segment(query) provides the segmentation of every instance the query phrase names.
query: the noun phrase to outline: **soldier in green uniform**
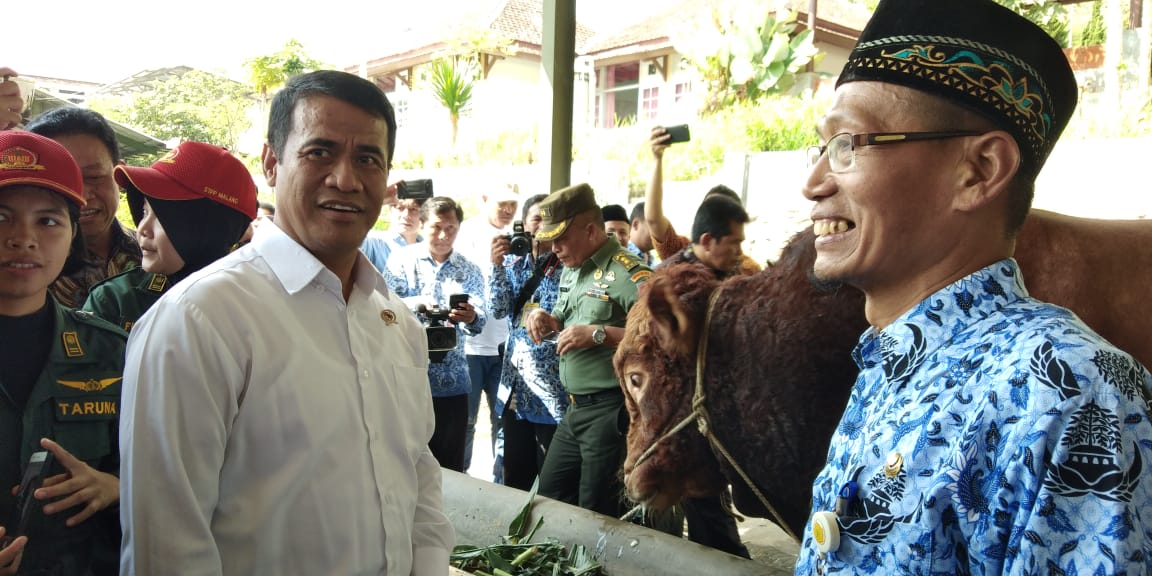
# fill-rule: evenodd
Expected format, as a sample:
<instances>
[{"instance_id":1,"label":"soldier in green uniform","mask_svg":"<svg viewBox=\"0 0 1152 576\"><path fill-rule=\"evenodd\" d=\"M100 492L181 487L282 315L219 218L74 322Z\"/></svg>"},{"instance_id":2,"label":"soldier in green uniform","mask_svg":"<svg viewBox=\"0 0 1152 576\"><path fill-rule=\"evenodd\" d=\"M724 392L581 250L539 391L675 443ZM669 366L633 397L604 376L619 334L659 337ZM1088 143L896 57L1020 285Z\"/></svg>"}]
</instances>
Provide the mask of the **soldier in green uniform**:
<instances>
[{"instance_id":1,"label":"soldier in green uniform","mask_svg":"<svg viewBox=\"0 0 1152 576\"><path fill-rule=\"evenodd\" d=\"M552 312L535 309L527 320L528 332L536 343L554 338L560 358L560 378L571 397L571 407L556 430L540 474L539 494L605 514L621 515L622 492L619 471L625 451L624 436L618 422L623 405L623 394L613 370L612 357L622 336L628 311L638 299L638 288L652 273L636 256L606 234L592 188L586 183L556 191L539 204L543 224L536 238L553 241L553 250L565 267L560 279L558 300Z\"/></svg>"},{"instance_id":2,"label":"soldier in green uniform","mask_svg":"<svg viewBox=\"0 0 1152 576\"><path fill-rule=\"evenodd\" d=\"M143 257L141 267L124 272L94 286L84 305L85 309L129 331L136 321L170 286L228 253L246 231L257 212L257 191L254 181L244 165L224 148L204 143L185 142L148 168L117 166L114 179L126 190L127 200L137 227Z\"/></svg>"},{"instance_id":3,"label":"soldier in green uniform","mask_svg":"<svg viewBox=\"0 0 1152 576\"><path fill-rule=\"evenodd\" d=\"M62 306L49 292L49 286L64 273L84 266L83 237L78 233L81 208L85 205L82 172L66 148L50 139L27 132L0 131L0 342L0 500L0 518L5 546L0 552L0 574L117 574L120 539L119 521L118 436L121 382L127 333L89 314ZM8 488L19 485L32 454L43 451L53 456L43 488L33 491L26 507Z\"/></svg>"}]
</instances>

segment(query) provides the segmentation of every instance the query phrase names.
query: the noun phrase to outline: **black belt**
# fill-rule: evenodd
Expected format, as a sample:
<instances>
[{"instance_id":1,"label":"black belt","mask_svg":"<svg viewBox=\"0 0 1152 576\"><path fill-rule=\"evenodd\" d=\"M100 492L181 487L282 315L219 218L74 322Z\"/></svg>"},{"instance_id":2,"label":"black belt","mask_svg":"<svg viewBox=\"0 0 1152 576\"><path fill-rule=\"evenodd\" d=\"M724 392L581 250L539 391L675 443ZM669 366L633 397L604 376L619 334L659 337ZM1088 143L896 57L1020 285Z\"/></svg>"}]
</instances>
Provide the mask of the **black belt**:
<instances>
[{"instance_id":1,"label":"black belt","mask_svg":"<svg viewBox=\"0 0 1152 576\"><path fill-rule=\"evenodd\" d=\"M622 390L618 387L587 394L569 394L569 398L572 404L576 406L583 406L622 398Z\"/></svg>"}]
</instances>

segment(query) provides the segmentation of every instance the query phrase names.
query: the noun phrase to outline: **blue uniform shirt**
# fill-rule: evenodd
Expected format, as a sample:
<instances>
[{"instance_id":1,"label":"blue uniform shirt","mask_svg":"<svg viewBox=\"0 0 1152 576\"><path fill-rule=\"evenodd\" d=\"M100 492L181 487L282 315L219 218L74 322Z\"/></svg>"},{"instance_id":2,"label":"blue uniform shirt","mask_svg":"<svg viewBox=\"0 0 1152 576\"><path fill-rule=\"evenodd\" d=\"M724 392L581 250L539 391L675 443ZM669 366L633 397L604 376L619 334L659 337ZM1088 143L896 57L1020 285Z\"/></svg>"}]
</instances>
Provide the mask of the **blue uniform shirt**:
<instances>
[{"instance_id":1,"label":"blue uniform shirt","mask_svg":"<svg viewBox=\"0 0 1152 576\"><path fill-rule=\"evenodd\" d=\"M480 334L486 321L483 310L484 280L479 267L454 251L442 265L436 263L430 255L425 242L398 249L390 259L385 277L390 289L400 296L411 309L422 303L428 305L433 303L447 309L450 294L465 293L470 295L469 302L476 308L477 318L473 323L457 325L458 344L456 348L448 353L444 361L430 364L428 373L433 397L444 397L470 394L471 384L464 349L464 335Z\"/></svg>"},{"instance_id":2,"label":"blue uniform shirt","mask_svg":"<svg viewBox=\"0 0 1152 576\"><path fill-rule=\"evenodd\" d=\"M569 399L559 376L559 360L555 342L533 343L523 323L524 315L513 309L520 291L533 276L540 264L544 263L543 276L524 308L529 309L537 307L550 311L556 303L560 276L563 266L550 251L535 258L528 256L507 256L505 267L493 271L490 283L491 314L495 318L509 322L510 332L499 387L497 413L502 415L505 405L514 393L516 418L539 424L558 424L568 407Z\"/></svg>"},{"instance_id":3,"label":"blue uniform shirt","mask_svg":"<svg viewBox=\"0 0 1152 576\"><path fill-rule=\"evenodd\" d=\"M937 292L880 332L866 331L853 354L862 369L830 448L827 464L814 483L813 511L834 511L839 488L855 479L859 492L838 518L840 546L821 559L808 524L795 573L800 574L1132 574L1152 572L1152 495L1152 424L1149 420L1150 374L1128 355L1114 348L1067 310L1028 297L1014 259L996 263Z\"/></svg>"},{"instance_id":4,"label":"blue uniform shirt","mask_svg":"<svg viewBox=\"0 0 1152 576\"><path fill-rule=\"evenodd\" d=\"M361 250L377 269L383 273L387 268L387 260L391 253L408 245L407 241L397 232L385 232L383 236L378 236L373 232L367 236L361 246ZM416 243L424 242L422 237L417 236Z\"/></svg>"}]
</instances>

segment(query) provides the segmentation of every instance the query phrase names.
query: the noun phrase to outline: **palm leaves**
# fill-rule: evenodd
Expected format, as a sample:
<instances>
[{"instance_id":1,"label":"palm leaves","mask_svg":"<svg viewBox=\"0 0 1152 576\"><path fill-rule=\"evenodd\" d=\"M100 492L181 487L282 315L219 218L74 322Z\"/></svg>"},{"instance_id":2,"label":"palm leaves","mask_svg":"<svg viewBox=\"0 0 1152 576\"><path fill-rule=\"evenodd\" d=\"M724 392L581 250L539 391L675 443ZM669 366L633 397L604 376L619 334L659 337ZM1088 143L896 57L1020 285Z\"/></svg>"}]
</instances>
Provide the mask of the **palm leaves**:
<instances>
[{"instance_id":1,"label":"palm leaves","mask_svg":"<svg viewBox=\"0 0 1152 576\"><path fill-rule=\"evenodd\" d=\"M458 123L461 112L465 110L471 102L473 85L474 71L471 61L464 59L444 58L432 62L430 80L433 94L442 106L448 110L452 128L452 145L456 143L458 128Z\"/></svg>"}]
</instances>

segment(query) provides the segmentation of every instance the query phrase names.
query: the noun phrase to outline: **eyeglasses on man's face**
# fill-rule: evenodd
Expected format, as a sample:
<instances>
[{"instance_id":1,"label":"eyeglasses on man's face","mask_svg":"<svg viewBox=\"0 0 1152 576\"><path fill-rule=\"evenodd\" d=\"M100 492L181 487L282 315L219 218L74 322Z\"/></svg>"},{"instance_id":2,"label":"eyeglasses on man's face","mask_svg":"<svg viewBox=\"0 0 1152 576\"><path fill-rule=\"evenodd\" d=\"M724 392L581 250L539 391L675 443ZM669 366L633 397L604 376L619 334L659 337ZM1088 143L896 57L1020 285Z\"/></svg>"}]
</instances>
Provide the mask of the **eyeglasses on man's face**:
<instances>
[{"instance_id":1,"label":"eyeglasses on man's face","mask_svg":"<svg viewBox=\"0 0 1152 576\"><path fill-rule=\"evenodd\" d=\"M937 140L980 135L984 132L968 131L927 131L921 132L887 133L868 133L854 134L843 132L831 137L824 146L812 146L807 149L808 167L814 167L827 152L830 170L834 172L842 172L852 169L855 164L855 150L861 147L918 141Z\"/></svg>"}]
</instances>

